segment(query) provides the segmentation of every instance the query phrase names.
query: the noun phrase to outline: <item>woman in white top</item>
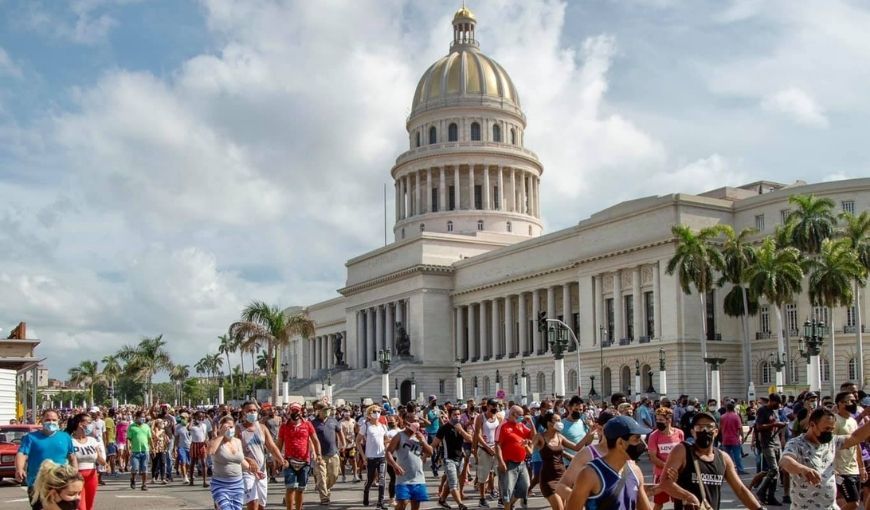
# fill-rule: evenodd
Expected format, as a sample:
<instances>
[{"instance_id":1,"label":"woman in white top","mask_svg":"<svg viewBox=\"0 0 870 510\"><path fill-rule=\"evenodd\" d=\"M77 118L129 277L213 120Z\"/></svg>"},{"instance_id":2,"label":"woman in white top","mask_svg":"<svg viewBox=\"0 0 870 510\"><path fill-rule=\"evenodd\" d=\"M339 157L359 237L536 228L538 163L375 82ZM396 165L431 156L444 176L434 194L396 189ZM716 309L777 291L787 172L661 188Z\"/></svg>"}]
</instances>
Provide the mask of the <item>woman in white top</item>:
<instances>
[{"instance_id":1,"label":"woman in white top","mask_svg":"<svg viewBox=\"0 0 870 510\"><path fill-rule=\"evenodd\" d=\"M99 480L96 465L106 466L104 445L93 436L94 426L90 415L82 413L74 416L68 422L66 430L73 438L74 453L78 462L78 468L83 480L83 489L81 495L81 502L79 508L83 510L92 510L93 508Z\"/></svg>"},{"instance_id":2,"label":"woman in white top","mask_svg":"<svg viewBox=\"0 0 870 510\"><path fill-rule=\"evenodd\" d=\"M384 508L385 469L386 465L385 458L386 451L384 438L387 432L387 427L380 422L381 414L381 408L376 405L371 405L365 410L366 421L360 427L357 439L357 445L363 456L367 469L367 480L364 488L363 501L364 506L369 506L369 491L377 475L378 487L378 508Z\"/></svg>"}]
</instances>

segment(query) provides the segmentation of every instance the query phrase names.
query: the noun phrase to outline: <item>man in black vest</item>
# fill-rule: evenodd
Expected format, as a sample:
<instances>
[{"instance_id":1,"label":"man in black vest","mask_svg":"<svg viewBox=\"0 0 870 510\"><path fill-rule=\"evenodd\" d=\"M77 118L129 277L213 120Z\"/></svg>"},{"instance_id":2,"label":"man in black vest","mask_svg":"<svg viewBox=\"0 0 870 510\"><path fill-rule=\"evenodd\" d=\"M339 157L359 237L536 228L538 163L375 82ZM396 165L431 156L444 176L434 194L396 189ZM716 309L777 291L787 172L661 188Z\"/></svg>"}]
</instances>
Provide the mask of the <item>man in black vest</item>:
<instances>
[{"instance_id":1,"label":"man in black vest","mask_svg":"<svg viewBox=\"0 0 870 510\"><path fill-rule=\"evenodd\" d=\"M749 489L743 484L730 457L713 447L713 440L719 432L714 415L706 412L699 412L692 417L691 430L694 437L694 444L684 443L675 446L670 455L665 466L665 475L662 479L661 488L674 499L674 510L698 509L703 498L713 510L718 510L720 506L721 488L723 481L727 482L745 507L751 510L758 510L764 508ZM698 480L698 471L703 484L703 496Z\"/></svg>"}]
</instances>

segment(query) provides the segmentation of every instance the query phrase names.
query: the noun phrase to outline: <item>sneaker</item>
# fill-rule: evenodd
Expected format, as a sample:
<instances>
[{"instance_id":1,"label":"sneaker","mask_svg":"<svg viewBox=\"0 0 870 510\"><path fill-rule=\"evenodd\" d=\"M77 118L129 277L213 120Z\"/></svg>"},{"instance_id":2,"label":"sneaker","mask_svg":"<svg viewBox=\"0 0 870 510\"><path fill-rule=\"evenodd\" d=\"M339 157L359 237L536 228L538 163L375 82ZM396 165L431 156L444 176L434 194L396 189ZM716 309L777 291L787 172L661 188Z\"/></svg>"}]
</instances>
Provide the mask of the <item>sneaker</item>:
<instances>
[{"instance_id":1,"label":"sneaker","mask_svg":"<svg viewBox=\"0 0 870 510\"><path fill-rule=\"evenodd\" d=\"M446 510L450 510L451 508L451 506L444 500L438 500L438 505L442 508Z\"/></svg>"},{"instance_id":2,"label":"sneaker","mask_svg":"<svg viewBox=\"0 0 870 510\"><path fill-rule=\"evenodd\" d=\"M146 485L142 485L141 488L142 491L146 491L148 490Z\"/></svg>"},{"instance_id":3,"label":"sneaker","mask_svg":"<svg viewBox=\"0 0 870 510\"><path fill-rule=\"evenodd\" d=\"M762 503L769 506L782 506L782 502L776 499L775 495L774 497L768 498L764 501Z\"/></svg>"},{"instance_id":4,"label":"sneaker","mask_svg":"<svg viewBox=\"0 0 870 510\"><path fill-rule=\"evenodd\" d=\"M481 498L479 501L479 507L482 508L489 508L489 505L485 498Z\"/></svg>"},{"instance_id":5,"label":"sneaker","mask_svg":"<svg viewBox=\"0 0 870 510\"><path fill-rule=\"evenodd\" d=\"M135 479L131 479L130 482L130 487L131 489L135 489Z\"/></svg>"},{"instance_id":6,"label":"sneaker","mask_svg":"<svg viewBox=\"0 0 870 510\"><path fill-rule=\"evenodd\" d=\"M468 507L461 503L458 503L458 510L469 510Z\"/></svg>"}]
</instances>

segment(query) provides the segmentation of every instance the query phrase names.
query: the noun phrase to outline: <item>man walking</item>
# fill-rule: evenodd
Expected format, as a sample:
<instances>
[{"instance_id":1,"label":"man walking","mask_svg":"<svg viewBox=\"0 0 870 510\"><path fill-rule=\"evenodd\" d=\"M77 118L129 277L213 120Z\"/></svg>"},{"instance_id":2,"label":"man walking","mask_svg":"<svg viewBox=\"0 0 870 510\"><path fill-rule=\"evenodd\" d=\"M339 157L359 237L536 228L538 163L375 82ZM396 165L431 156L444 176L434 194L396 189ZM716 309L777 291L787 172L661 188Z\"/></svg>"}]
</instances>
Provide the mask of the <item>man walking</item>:
<instances>
[{"instance_id":1,"label":"man walking","mask_svg":"<svg viewBox=\"0 0 870 510\"><path fill-rule=\"evenodd\" d=\"M743 466L742 461L743 452L742 447L743 438L742 431L743 423L741 417L736 413L734 401L729 401L726 405L726 411L720 418L720 426L721 440L724 450L731 458L737 470L738 474L747 474Z\"/></svg>"},{"instance_id":2,"label":"man walking","mask_svg":"<svg viewBox=\"0 0 870 510\"><path fill-rule=\"evenodd\" d=\"M524 424L524 410L518 406L513 406L508 410L508 415L498 431L495 451L499 470L504 481L503 486L504 491L502 495L505 510L511 510L516 501L526 498L530 482L528 470L525 465L525 458L532 452L532 430Z\"/></svg>"},{"instance_id":3,"label":"man walking","mask_svg":"<svg viewBox=\"0 0 870 510\"><path fill-rule=\"evenodd\" d=\"M432 443L433 449L441 450L443 454L445 477L441 484L438 503L443 508L449 508L446 502L447 493L452 495L460 510L466 510L467 507L463 504L462 491L464 480L459 479L462 472L462 464L464 456L463 443L472 441L472 435L465 430L461 422L461 412L459 408L453 408L448 422L442 425L438 431Z\"/></svg>"},{"instance_id":4,"label":"man walking","mask_svg":"<svg viewBox=\"0 0 870 510\"><path fill-rule=\"evenodd\" d=\"M837 487L837 502L842 510L856 510L861 493L861 484L864 467L863 461L859 446L852 446L839 449L835 454L834 469L841 481ZM858 425L853 416L857 411L857 401L853 392L841 391L835 398L837 416L834 430L834 434L838 436L848 436L852 434L858 429Z\"/></svg>"},{"instance_id":5,"label":"man walking","mask_svg":"<svg viewBox=\"0 0 870 510\"><path fill-rule=\"evenodd\" d=\"M303 492L307 484L312 453L316 464L320 455L320 446L316 432L311 423L303 418L301 404L294 403L289 406L289 419L279 430L278 446L282 451L288 466L284 470L285 494L286 510L294 509L301 510L303 503Z\"/></svg>"},{"instance_id":6,"label":"man walking","mask_svg":"<svg viewBox=\"0 0 870 510\"><path fill-rule=\"evenodd\" d=\"M422 455L432 455L433 451L421 431L418 417L411 413L405 413L405 428L394 436L386 450L387 461L396 473L396 510L405 510L406 503L410 502L411 510L419 510L420 503L428 500L427 490L423 464Z\"/></svg>"},{"instance_id":7,"label":"man walking","mask_svg":"<svg viewBox=\"0 0 870 510\"><path fill-rule=\"evenodd\" d=\"M146 480L149 466L150 446L152 434L150 426L146 423L144 411L139 410L134 415L135 419L133 424L129 428L127 432L127 440L128 450L131 456L130 467L131 478L130 481L130 488L134 490L136 474L139 473L141 478L141 491L147 491Z\"/></svg>"},{"instance_id":8,"label":"man walking","mask_svg":"<svg viewBox=\"0 0 870 510\"><path fill-rule=\"evenodd\" d=\"M28 434L22 437L15 459L15 478L17 482L26 481L28 498L33 510L42 510L42 505L40 500L33 502L34 483L42 463L46 460L50 460L58 464L64 465L68 463L77 467L77 461L71 436L59 428L59 414L53 410L45 410L42 414L42 429Z\"/></svg>"},{"instance_id":9,"label":"man walking","mask_svg":"<svg viewBox=\"0 0 870 510\"><path fill-rule=\"evenodd\" d=\"M338 477L340 469L340 462L339 453L344 447L344 438L339 424L331 414L331 408L319 402L315 405L316 415L312 422L320 444L321 452L314 470L316 486L320 499L321 505L328 505L330 501L331 489L334 485Z\"/></svg>"},{"instance_id":10,"label":"man walking","mask_svg":"<svg viewBox=\"0 0 870 510\"><path fill-rule=\"evenodd\" d=\"M755 427L764 465L767 469L766 475L757 491L759 500L764 504L774 506L782 505L775 495L779 475L780 447L778 438L779 432L787 424L778 420L778 411L781 405L781 398L779 394L770 393L767 404L758 410Z\"/></svg>"},{"instance_id":11,"label":"man walking","mask_svg":"<svg viewBox=\"0 0 870 510\"><path fill-rule=\"evenodd\" d=\"M207 480L208 473L207 466L207 443L209 436L208 420L202 410L195 413L194 421L189 425L190 439L191 443L190 448L191 460L189 485L194 486L195 471L198 466L202 474L202 487L209 487Z\"/></svg>"}]
</instances>

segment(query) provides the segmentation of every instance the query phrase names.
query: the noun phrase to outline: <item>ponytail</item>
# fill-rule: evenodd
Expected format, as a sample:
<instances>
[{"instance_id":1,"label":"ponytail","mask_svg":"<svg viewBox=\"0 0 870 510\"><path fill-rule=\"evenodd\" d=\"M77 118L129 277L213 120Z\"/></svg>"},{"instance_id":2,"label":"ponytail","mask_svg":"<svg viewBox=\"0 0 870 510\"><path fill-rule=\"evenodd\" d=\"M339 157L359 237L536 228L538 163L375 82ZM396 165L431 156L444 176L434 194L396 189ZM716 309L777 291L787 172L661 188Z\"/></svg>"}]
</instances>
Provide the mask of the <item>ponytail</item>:
<instances>
[{"instance_id":1,"label":"ponytail","mask_svg":"<svg viewBox=\"0 0 870 510\"><path fill-rule=\"evenodd\" d=\"M38 501L45 505L49 502L48 495L53 490L60 491L71 483L78 481L83 481L83 478L77 469L69 464L65 465L60 465L50 460L45 460L41 465L34 484L31 504L35 505Z\"/></svg>"}]
</instances>

